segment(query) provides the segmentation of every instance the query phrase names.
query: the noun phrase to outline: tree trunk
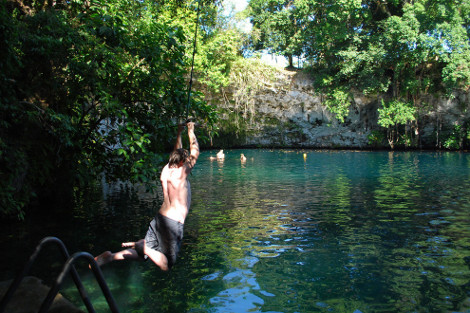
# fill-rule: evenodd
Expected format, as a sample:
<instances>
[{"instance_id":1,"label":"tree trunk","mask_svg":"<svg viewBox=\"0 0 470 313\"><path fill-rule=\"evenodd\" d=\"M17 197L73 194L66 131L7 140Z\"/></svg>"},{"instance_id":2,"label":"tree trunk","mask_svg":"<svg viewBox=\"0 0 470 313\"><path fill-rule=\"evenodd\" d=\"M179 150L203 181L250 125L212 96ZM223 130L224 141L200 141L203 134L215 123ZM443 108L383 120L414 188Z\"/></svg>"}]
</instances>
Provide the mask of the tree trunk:
<instances>
[{"instance_id":1,"label":"tree trunk","mask_svg":"<svg viewBox=\"0 0 470 313\"><path fill-rule=\"evenodd\" d=\"M288 57L288 64L289 62L288 68L294 68L293 61L293 56L291 55L286 56Z\"/></svg>"}]
</instances>

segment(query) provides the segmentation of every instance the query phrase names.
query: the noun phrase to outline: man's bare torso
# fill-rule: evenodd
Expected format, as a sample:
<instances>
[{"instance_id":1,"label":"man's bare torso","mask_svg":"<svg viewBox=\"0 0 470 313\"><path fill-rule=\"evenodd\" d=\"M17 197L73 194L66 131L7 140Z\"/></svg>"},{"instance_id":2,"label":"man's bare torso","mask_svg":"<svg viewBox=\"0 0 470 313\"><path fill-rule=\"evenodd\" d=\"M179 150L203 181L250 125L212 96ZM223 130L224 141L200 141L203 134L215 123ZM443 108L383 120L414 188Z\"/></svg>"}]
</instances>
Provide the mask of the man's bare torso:
<instances>
[{"instance_id":1,"label":"man's bare torso","mask_svg":"<svg viewBox=\"0 0 470 313\"><path fill-rule=\"evenodd\" d=\"M164 196L164 202L159 212L163 215L184 224L191 202L191 192L190 183L187 178L187 170L186 165L170 168L167 164L162 171L161 178Z\"/></svg>"}]
</instances>

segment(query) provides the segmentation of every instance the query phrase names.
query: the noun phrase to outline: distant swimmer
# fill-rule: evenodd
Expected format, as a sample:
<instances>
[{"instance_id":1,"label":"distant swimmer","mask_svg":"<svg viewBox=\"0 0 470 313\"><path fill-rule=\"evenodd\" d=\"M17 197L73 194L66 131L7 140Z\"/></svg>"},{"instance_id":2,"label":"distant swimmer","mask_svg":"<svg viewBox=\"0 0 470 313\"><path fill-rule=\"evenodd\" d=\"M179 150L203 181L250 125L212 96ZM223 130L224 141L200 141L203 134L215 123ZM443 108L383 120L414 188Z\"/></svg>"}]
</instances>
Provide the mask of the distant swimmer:
<instances>
[{"instance_id":1,"label":"distant swimmer","mask_svg":"<svg viewBox=\"0 0 470 313\"><path fill-rule=\"evenodd\" d=\"M214 160L223 161L225 158L225 153L224 155L223 150L221 150L217 153L216 157L212 156L211 156L208 158L212 161Z\"/></svg>"},{"instance_id":2,"label":"distant swimmer","mask_svg":"<svg viewBox=\"0 0 470 313\"><path fill-rule=\"evenodd\" d=\"M241 162L242 163L246 163L247 158L245 157L243 153L242 153L240 158Z\"/></svg>"},{"instance_id":3,"label":"distant swimmer","mask_svg":"<svg viewBox=\"0 0 470 313\"><path fill-rule=\"evenodd\" d=\"M163 202L158 213L151 222L145 238L135 242L122 243L122 247L127 249L114 253L110 251L106 251L94 258L100 267L109 262L120 260L146 260L150 258L161 270L168 271L174 264L181 246L183 235L184 222L189 210L191 202L191 189L188 177L195 165L200 152L198 142L195 135L193 122L188 122L187 124L190 147L190 152L182 148L181 133L185 126L179 126L176 143L173 151L170 155L168 164L163 169L160 177L163 193Z\"/></svg>"}]
</instances>

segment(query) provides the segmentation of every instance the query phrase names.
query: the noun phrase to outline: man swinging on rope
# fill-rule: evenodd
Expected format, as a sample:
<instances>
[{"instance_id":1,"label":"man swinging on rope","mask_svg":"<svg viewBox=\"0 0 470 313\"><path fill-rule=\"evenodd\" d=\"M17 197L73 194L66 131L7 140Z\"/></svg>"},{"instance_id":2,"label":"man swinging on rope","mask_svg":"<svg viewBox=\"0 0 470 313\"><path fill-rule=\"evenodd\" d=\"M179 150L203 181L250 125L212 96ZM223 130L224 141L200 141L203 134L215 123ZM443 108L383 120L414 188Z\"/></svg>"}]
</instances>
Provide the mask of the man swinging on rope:
<instances>
[{"instance_id":1,"label":"man swinging on rope","mask_svg":"<svg viewBox=\"0 0 470 313\"><path fill-rule=\"evenodd\" d=\"M188 129L188 134L190 145L190 153L182 147L181 133L185 127L181 125L179 127L175 146L169 157L169 162L163 169L160 177L164 196L164 201L159 211L156 216L151 222L145 238L135 242L122 243L122 247L127 249L114 253L110 251L106 251L95 258L99 266L103 265L112 261L121 260L145 260L149 258L164 271L168 271L174 264L179 251L183 235L184 222L189 210L191 202L191 191L190 184L187 178L194 167L199 156L199 145L194 130L195 124L189 121L186 125Z\"/></svg>"}]
</instances>

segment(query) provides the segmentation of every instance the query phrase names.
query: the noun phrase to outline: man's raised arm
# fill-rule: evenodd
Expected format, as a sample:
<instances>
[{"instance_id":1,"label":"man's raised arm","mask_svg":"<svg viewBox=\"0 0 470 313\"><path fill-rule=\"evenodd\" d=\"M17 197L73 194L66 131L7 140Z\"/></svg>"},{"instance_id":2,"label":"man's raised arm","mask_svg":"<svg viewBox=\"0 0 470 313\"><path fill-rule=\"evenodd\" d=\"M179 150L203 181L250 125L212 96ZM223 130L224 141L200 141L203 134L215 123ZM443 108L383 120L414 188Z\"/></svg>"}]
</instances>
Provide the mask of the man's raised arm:
<instances>
[{"instance_id":1,"label":"man's raised arm","mask_svg":"<svg viewBox=\"0 0 470 313\"><path fill-rule=\"evenodd\" d=\"M184 125L180 124L179 126L178 124L178 130L176 142L174 148L174 150L181 149L182 147L182 141L181 134L184 128Z\"/></svg>"},{"instance_id":2,"label":"man's raised arm","mask_svg":"<svg viewBox=\"0 0 470 313\"><path fill-rule=\"evenodd\" d=\"M190 168L193 168L199 156L200 151L199 149L199 145L194 131L195 125L193 122L188 122L190 123L187 123L188 130L188 134L190 146L190 150L189 163Z\"/></svg>"}]
</instances>

